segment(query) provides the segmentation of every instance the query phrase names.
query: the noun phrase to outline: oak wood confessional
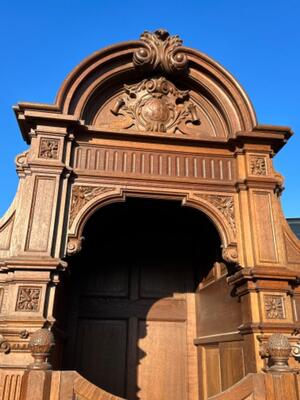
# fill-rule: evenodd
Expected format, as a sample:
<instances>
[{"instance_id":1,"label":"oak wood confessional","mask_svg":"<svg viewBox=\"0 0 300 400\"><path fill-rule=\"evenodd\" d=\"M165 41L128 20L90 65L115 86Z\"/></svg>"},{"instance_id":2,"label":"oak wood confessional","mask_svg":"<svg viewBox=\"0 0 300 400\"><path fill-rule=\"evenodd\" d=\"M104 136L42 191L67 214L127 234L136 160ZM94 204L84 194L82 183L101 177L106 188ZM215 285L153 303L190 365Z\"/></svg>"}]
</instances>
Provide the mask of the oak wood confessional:
<instances>
[{"instance_id":1,"label":"oak wood confessional","mask_svg":"<svg viewBox=\"0 0 300 400\"><path fill-rule=\"evenodd\" d=\"M61 86L54 104L19 103L14 109L23 137L30 148L16 157L16 167L20 180L16 197L0 223L0 399L126 399L130 400L281 399L277 387L291 399L298 398L298 361L290 355L291 347L297 356L300 302L300 244L286 222L279 203L284 178L273 168L272 159L292 134L290 128L258 124L253 106L243 89L230 73L208 56L182 45L181 39L161 29L153 33L145 31L139 40L114 45L94 53L75 68ZM53 346L48 363L46 357Z\"/></svg>"}]
</instances>

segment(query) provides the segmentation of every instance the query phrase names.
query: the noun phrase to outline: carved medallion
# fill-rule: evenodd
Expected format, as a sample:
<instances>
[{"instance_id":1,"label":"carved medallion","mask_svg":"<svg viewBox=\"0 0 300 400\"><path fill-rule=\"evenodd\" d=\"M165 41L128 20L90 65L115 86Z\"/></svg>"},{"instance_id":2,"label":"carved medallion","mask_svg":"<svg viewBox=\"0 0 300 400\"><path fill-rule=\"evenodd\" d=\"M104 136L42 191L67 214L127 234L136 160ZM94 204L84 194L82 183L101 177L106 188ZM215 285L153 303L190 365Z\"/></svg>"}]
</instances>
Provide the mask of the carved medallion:
<instances>
[{"instance_id":1,"label":"carved medallion","mask_svg":"<svg viewBox=\"0 0 300 400\"><path fill-rule=\"evenodd\" d=\"M251 174L261 176L267 175L266 162L266 161L265 157L251 156L250 161L250 170Z\"/></svg>"},{"instance_id":2,"label":"carved medallion","mask_svg":"<svg viewBox=\"0 0 300 400\"><path fill-rule=\"evenodd\" d=\"M146 31L140 37L143 46L135 52L133 56L133 62L136 67L141 67L150 70L159 70L168 73L174 73L183 72L187 69L188 63L186 55L181 51L182 41L178 35L172 36L166 31L163 29L158 29L154 33Z\"/></svg>"},{"instance_id":3,"label":"carved medallion","mask_svg":"<svg viewBox=\"0 0 300 400\"><path fill-rule=\"evenodd\" d=\"M178 90L173 84L163 77L146 79L139 83L132 85L124 85L126 97L119 97L111 111L115 116L122 115L126 117L123 128L126 129L135 126L138 131L149 132L167 132L172 133L179 131L186 134L185 124L190 123L197 125L200 124L196 106L190 99L188 90L184 91Z\"/></svg>"},{"instance_id":4,"label":"carved medallion","mask_svg":"<svg viewBox=\"0 0 300 400\"><path fill-rule=\"evenodd\" d=\"M39 305L41 293L41 288L39 287L30 287L20 286L18 292L16 306L16 311L18 311L35 312L39 310Z\"/></svg>"},{"instance_id":5,"label":"carved medallion","mask_svg":"<svg viewBox=\"0 0 300 400\"><path fill-rule=\"evenodd\" d=\"M69 226L71 226L75 218L84 205L95 197L103 193L108 192L114 190L114 188L110 187L83 186L75 185L72 189L71 205L70 212L69 222Z\"/></svg>"},{"instance_id":6,"label":"carved medallion","mask_svg":"<svg viewBox=\"0 0 300 400\"><path fill-rule=\"evenodd\" d=\"M210 203L214 206L221 212L228 222L235 235L236 233L236 225L235 220L234 205L234 201L232 196L213 195L205 194L194 194L198 197L202 198Z\"/></svg>"},{"instance_id":7,"label":"carved medallion","mask_svg":"<svg viewBox=\"0 0 300 400\"><path fill-rule=\"evenodd\" d=\"M265 314L267 319L286 319L285 315L284 300L282 296L270 295L264 295L264 302Z\"/></svg>"},{"instance_id":8,"label":"carved medallion","mask_svg":"<svg viewBox=\"0 0 300 400\"><path fill-rule=\"evenodd\" d=\"M59 144L59 140L55 139L41 138L39 154L39 158L50 159L58 159Z\"/></svg>"}]
</instances>

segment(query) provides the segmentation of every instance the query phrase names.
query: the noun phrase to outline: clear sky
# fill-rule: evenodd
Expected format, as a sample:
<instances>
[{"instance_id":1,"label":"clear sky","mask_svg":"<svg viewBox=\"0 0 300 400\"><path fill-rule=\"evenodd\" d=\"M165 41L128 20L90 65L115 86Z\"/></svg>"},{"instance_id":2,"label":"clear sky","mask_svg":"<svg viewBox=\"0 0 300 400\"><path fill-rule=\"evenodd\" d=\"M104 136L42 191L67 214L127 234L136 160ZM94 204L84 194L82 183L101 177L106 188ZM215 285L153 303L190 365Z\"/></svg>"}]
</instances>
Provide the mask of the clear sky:
<instances>
[{"instance_id":1,"label":"clear sky","mask_svg":"<svg viewBox=\"0 0 300 400\"><path fill-rule=\"evenodd\" d=\"M14 162L15 155L26 149L11 107L19 101L52 103L59 87L67 74L84 58L96 50L113 43L135 39L145 30L153 30L163 27L173 34L179 34L185 45L203 51L225 66L240 82L250 96L256 110L259 123L291 126L295 134L275 158L275 168L285 176L286 189L281 199L286 217L300 217L300 76L300 0L294 0L254 0L245 2L225 0L191 0L187 1L165 0L138 1L134 0L45 0L11 1L5 0L1 3L0 28L1 61L0 66L0 132L1 136L0 157L0 216L4 213L14 196L18 182Z\"/></svg>"}]
</instances>

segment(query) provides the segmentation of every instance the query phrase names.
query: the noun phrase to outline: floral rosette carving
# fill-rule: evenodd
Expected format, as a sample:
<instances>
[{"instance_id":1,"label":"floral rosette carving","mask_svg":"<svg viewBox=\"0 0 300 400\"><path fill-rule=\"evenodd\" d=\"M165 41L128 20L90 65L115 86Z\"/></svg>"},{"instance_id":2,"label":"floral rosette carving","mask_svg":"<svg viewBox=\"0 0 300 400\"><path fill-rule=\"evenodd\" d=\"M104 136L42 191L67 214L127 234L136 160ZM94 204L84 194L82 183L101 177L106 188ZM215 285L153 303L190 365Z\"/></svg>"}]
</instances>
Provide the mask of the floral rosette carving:
<instances>
[{"instance_id":1,"label":"floral rosette carving","mask_svg":"<svg viewBox=\"0 0 300 400\"><path fill-rule=\"evenodd\" d=\"M188 63L187 56L181 51L182 41L178 35L171 36L165 29L160 29L153 32L145 31L141 36L142 47L135 52L133 56L133 62L136 67L143 67L147 69L160 70L168 74L173 73L183 72L187 69Z\"/></svg>"}]
</instances>

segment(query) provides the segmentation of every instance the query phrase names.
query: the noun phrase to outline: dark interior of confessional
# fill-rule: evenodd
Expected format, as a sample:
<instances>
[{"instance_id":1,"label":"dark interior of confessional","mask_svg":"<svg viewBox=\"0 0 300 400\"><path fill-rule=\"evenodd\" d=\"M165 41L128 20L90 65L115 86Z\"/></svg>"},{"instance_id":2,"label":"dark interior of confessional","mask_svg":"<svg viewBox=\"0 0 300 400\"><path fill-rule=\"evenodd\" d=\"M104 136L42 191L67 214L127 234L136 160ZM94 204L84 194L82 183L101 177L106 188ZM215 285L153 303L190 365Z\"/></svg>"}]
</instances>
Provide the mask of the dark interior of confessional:
<instances>
[{"instance_id":1,"label":"dark interior of confessional","mask_svg":"<svg viewBox=\"0 0 300 400\"><path fill-rule=\"evenodd\" d=\"M166 388L176 381L179 387L178 398L185 392L185 387L186 332L187 311L186 294L197 292L215 264L221 260L221 245L219 235L214 225L204 213L189 207L183 207L179 201L128 198L125 203L116 203L103 207L93 214L86 224L83 234L85 238L82 251L76 256L68 260L71 271L68 284L66 307L68 314L65 320L66 334L62 367L69 370L76 370L93 383L112 394L129 399L143 399L144 386L150 384L147 374L151 370L153 379L165 380L161 386ZM162 356L164 360L165 375L160 369L160 360Z\"/></svg>"}]
</instances>

